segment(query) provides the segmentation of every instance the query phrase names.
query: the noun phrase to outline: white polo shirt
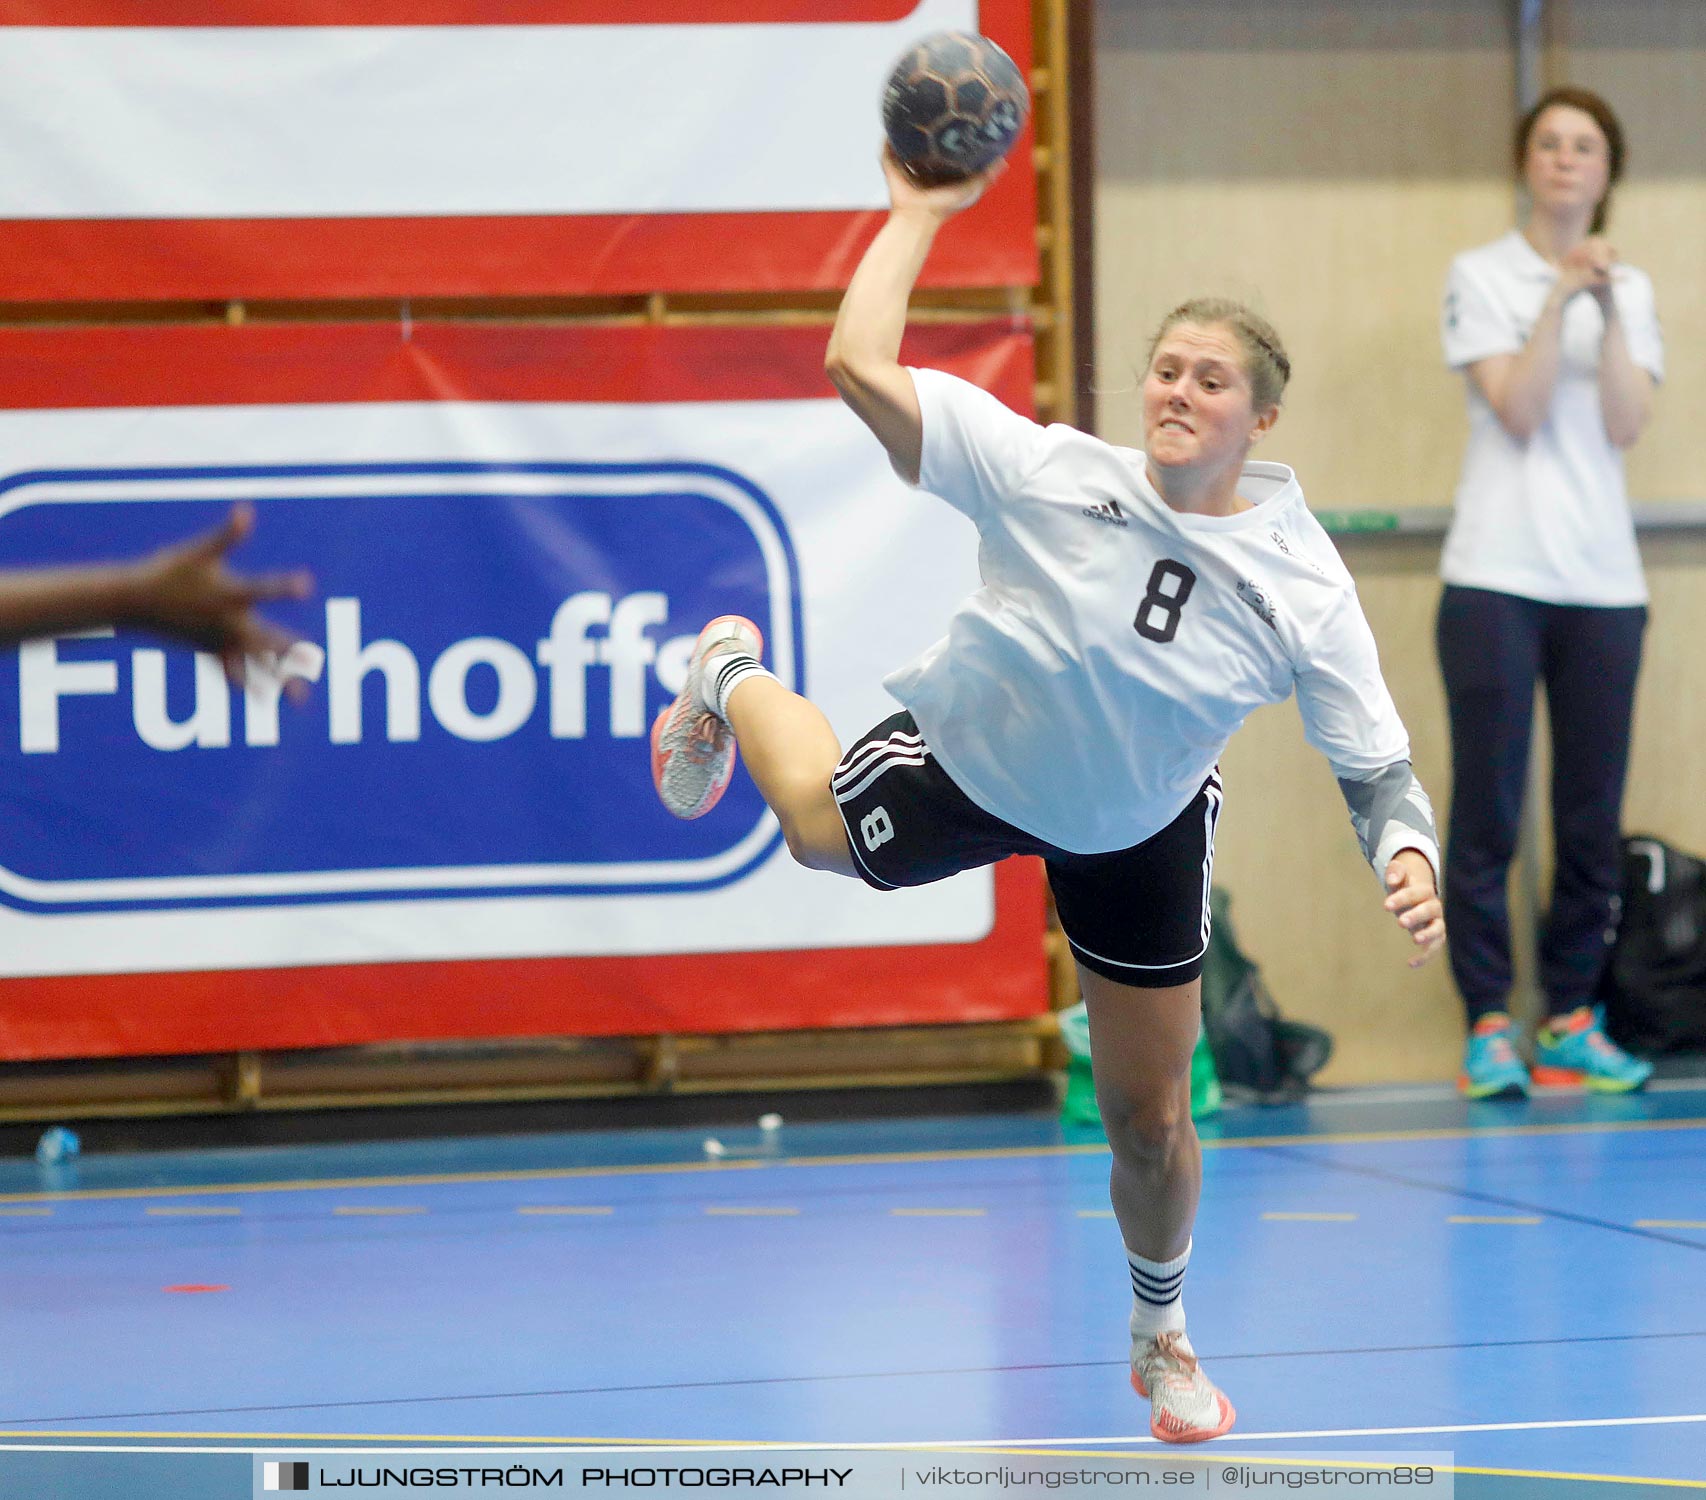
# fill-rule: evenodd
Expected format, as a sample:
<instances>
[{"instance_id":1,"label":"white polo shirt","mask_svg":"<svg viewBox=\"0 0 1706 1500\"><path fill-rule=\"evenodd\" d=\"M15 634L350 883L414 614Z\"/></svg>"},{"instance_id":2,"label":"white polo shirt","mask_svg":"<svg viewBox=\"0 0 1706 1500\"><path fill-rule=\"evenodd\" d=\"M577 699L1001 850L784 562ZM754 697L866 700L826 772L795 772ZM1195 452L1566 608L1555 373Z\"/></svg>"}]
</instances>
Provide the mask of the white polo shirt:
<instances>
[{"instance_id":1,"label":"white polo shirt","mask_svg":"<svg viewBox=\"0 0 1706 1500\"><path fill-rule=\"evenodd\" d=\"M1583 292L1564 306L1559 372L1551 405L1539 429L1525 442L1512 438L1468 375L1469 437L1440 571L1446 583L1495 590L1551 603L1630 607L1646 603L1647 593L1626 492L1622 454L1607 437L1596 384L1605 320L1595 297ZM1442 336L1446 361L1457 372L1482 359L1523 350L1559 272L1514 229L1497 241L1460 254L1451 265L1443 311ZM1613 293L1631 356L1657 380L1663 377L1663 352L1650 278L1622 264L1613 271Z\"/></svg>"},{"instance_id":2,"label":"white polo shirt","mask_svg":"<svg viewBox=\"0 0 1706 1500\"><path fill-rule=\"evenodd\" d=\"M1238 489L1254 508L1226 517L1174 512L1147 481L1145 456L1062 425L1039 426L963 380L930 369L914 369L923 433L920 485L961 510L978 528L981 588L956 609L947 636L883 684L913 715L941 767L977 805L1053 845L1082 854L1125 849L1166 828L1195 797L1232 734L1253 709L1297 695L1307 738L1340 770L1360 777L1408 757L1408 738L1381 676L1376 648L1349 574L1286 466L1247 463Z\"/></svg>"}]
</instances>

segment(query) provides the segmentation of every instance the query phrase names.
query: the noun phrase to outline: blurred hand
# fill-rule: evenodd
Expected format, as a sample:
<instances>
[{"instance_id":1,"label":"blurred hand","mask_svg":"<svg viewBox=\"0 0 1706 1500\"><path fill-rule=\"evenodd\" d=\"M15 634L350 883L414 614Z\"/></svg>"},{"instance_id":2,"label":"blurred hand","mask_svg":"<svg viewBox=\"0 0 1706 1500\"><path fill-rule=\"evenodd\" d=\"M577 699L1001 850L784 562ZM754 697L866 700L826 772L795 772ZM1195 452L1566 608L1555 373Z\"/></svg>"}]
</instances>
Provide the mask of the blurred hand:
<instances>
[{"instance_id":1,"label":"blurred hand","mask_svg":"<svg viewBox=\"0 0 1706 1500\"><path fill-rule=\"evenodd\" d=\"M133 602L127 621L179 638L219 656L232 683L242 683L245 659L254 658L264 666L282 656L296 638L258 616L255 606L271 600L305 598L312 590L312 580L305 571L242 577L225 566L228 553L254 530L254 510L248 503L238 503L221 526L201 536L164 548L134 565L130 591Z\"/></svg>"},{"instance_id":2,"label":"blurred hand","mask_svg":"<svg viewBox=\"0 0 1706 1500\"><path fill-rule=\"evenodd\" d=\"M892 147L885 144L881 160L890 195L890 204L892 212L920 211L944 220L973 205L1006 169L1006 158L999 159L984 171L962 181L933 186L918 182L894 154Z\"/></svg>"},{"instance_id":3,"label":"blurred hand","mask_svg":"<svg viewBox=\"0 0 1706 1500\"><path fill-rule=\"evenodd\" d=\"M1560 263L1559 287L1566 301L1580 291L1589 291L1604 304L1611 296L1611 273L1618 259L1616 250L1602 236L1592 236L1566 252Z\"/></svg>"},{"instance_id":4,"label":"blurred hand","mask_svg":"<svg viewBox=\"0 0 1706 1500\"><path fill-rule=\"evenodd\" d=\"M1397 917L1399 925L1411 933L1414 943L1422 950L1408 961L1413 970L1426 963L1444 944L1445 932L1442 905L1436 890L1433 870L1426 858L1417 850L1405 849L1398 852L1387 866L1384 878L1388 893L1383 906Z\"/></svg>"}]
</instances>

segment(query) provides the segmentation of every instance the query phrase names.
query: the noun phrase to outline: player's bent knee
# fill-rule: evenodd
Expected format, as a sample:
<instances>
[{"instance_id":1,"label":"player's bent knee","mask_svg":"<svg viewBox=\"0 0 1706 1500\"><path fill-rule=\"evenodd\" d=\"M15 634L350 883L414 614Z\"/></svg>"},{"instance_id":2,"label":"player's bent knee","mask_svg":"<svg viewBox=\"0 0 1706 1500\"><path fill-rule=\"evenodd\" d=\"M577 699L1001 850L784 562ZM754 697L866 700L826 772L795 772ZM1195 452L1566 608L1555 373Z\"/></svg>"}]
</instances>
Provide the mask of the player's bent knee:
<instances>
[{"instance_id":1,"label":"player's bent knee","mask_svg":"<svg viewBox=\"0 0 1706 1500\"><path fill-rule=\"evenodd\" d=\"M847 875L856 875L840 816L831 808L827 813L820 807L777 812L785 841L793 859L807 869Z\"/></svg>"},{"instance_id":2,"label":"player's bent knee","mask_svg":"<svg viewBox=\"0 0 1706 1500\"><path fill-rule=\"evenodd\" d=\"M809 869L819 869L822 856L819 846L806 827L793 819L783 819L782 830L788 850L795 862Z\"/></svg>"},{"instance_id":3,"label":"player's bent knee","mask_svg":"<svg viewBox=\"0 0 1706 1500\"><path fill-rule=\"evenodd\" d=\"M1110 1146L1116 1154L1130 1160L1163 1163L1189 1141L1194 1130L1187 1096L1181 1099L1176 1090L1168 1089L1153 1097L1104 1114L1116 1123L1109 1133Z\"/></svg>"}]
</instances>

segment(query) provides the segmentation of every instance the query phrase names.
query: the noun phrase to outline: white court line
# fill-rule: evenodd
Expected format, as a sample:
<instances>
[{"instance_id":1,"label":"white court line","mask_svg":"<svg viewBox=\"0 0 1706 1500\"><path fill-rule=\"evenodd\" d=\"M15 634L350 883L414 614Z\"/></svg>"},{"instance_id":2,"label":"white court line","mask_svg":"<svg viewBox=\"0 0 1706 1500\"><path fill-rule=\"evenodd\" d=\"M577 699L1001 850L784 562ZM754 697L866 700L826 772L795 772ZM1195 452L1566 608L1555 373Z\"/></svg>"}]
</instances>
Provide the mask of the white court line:
<instances>
[{"instance_id":1,"label":"white court line","mask_svg":"<svg viewBox=\"0 0 1706 1500\"><path fill-rule=\"evenodd\" d=\"M30 1452L176 1454L203 1454L210 1453L251 1454L307 1453L316 1457L406 1455L428 1452L443 1456L490 1454L494 1452L549 1455L626 1454L711 1453L755 1449L811 1452L840 1445L763 1443L687 1444L636 1446L591 1446L574 1438L546 1444L535 1438L515 1444L496 1439L482 1446L443 1447L424 1437L417 1447L382 1446L340 1447L318 1446L320 1439L311 1437L293 1442L287 1437L276 1442L216 1446L211 1444L179 1445L33 1443L0 1443L0 1452ZM884 1448L892 1445L862 1444L851 1447Z\"/></svg>"},{"instance_id":2,"label":"white court line","mask_svg":"<svg viewBox=\"0 0 1706 1500\"><path fill-rule=\"evenodd\" d=\"M905 1451L1069 1448L1073 1447L1148 1445L1171 1447L1149 1434L1106 1437L1082 1437L945 1439L889 1442L826 1442L796 1443L759 1440L657 1441L638 1446L615 1440L600 1445L571 1439L543 1444L536 1438L508 1442L497 1436L482 1445L452 1448L431 1444L435 1453L523 1452L632 1453L711 1453L735 1449L785 1452L844 1451ZM1706 1413L1502 1423L1306 1430L1225 1435L1214 1440L1216 1447L1229 1443L1525 1431L1545 1431L1706 1423ZM259 1444L215 1448L208 1446L71 1445L50 1443L2 1443L0 1451L133 1452L184 1453L207 1452L277 1452L318 1439L295 1433ZM410 1453L423 1451L432 1440L424 1435L420 1446L407 1447L313 1448L317 1454L366 1453ZM342 1435L325 1434L333 1440Z\"/></svg>"},{"instance_id":3,"label":"white court line","mask_svg":"<svg viewBox=\"0 0 1706 1500\"><path fill-rule=\"evenodd\" d=\"M1307 1430L1283 1432L1231 1433L1213 1440L1217 1445L1232 1442L1259 1442L1392 1436L1415 1436L1486 1432L1535 1431L1706 1423L1706 1413L1680 1415L1501 1423ZM1160 1444L1160 1440L1148 1435L1132 1437L1108 1437L1004 1440L1008 1446L1020 1447L1070 1445L1086 1446L1139 1443ZM988 1447L997 1445L997 1440L982 1439L942 1445L960 1447ZM921 1445L897 1444L880 1446L908 1447ZM850 1447L874 1445L846 1445Z\"/></svg>"}]
</instances>

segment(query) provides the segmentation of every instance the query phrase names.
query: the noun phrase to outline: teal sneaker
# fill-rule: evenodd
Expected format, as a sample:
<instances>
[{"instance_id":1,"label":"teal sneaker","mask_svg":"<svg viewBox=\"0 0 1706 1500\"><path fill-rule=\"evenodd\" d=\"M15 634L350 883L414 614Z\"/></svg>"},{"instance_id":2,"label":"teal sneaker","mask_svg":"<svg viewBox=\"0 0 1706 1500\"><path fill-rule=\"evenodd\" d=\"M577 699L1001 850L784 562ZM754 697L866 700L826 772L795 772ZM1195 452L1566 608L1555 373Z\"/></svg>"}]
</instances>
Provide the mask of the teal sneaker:
<instances>
[{"instance_id":1,"label":"teal sneaker","mask_svg":"<svg viewBox=\"0 0 1706 1500\"><path fill-rule=\"evenodd\" d=\"M1584 1005L1566 1015L1554 1017L1537 1033L1533 1082L1550 1086L1581 1086L1596 1092L1623 1093L1641 1089L1654 1072L1652 1063L1625 1052L1607 1037L1593 1008Z\"/></svg>"},{"instance_id":2,"label":"teal sneaker","mask_svg":"<svg viewBox=\"0 0 1706 1500\"><path fill-rule=\"evenodd\" d=\"M1527 1097L1531 1080L1528 1071L1514 1048L1512 1024L1507 1014L1495 1012L1480 1017L1472 1029L1467 1042L1463 1070L1458 1079L1459 1091L1471 1099L1485 1099L1505 1097Z\"/></svg>"}]
</instances>

